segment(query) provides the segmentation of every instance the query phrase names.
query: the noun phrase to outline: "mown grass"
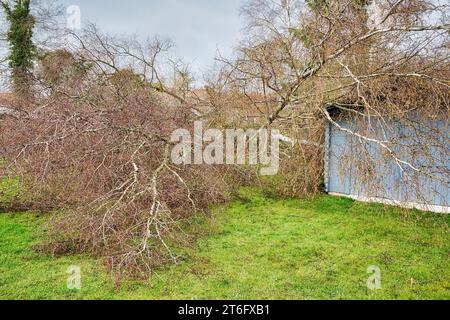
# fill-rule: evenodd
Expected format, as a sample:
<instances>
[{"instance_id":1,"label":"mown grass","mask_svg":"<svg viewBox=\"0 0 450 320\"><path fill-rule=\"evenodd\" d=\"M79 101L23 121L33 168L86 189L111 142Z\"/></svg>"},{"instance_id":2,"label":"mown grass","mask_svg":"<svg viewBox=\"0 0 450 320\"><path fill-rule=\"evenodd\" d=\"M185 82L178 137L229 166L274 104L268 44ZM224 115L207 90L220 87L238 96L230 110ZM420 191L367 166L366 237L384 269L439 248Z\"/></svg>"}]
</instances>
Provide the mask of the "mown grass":
<instances>
[{"instance_id":1,"label":"mown grass","mask_svg":"<svg viewBox=\"0 0 450 320\"><path fill-rule=\"evenodd\" d=\"M31 247L43 239L42 225L46 218L28 213L0 214L0 298L5 299L450 299L450 274L449 261L450 245L449 228L450 220L448 216L389 208L379 205L358 203L348 199L323 196L309 200L284 200L270 199L255 190L244 190L241 199L225 207L217 208L212 219L210 233L201 239L194 248L184 250L185 261L180 265L158 270L152 281L152 286L137 281L125 281L115 287L100 262L87 256L74 256L53 258L35 253ZM82 271L82 289L78 291L67 290L67 267L78 264ZM369 276L367 270L373 264L381 269L382 289L374 291L368 289L366 283Z\"/></svg>"},{"instance_id":2,"label":"mown grass","mask_svg":"<svg viewBox=\"0 0 450 320\"><path fill-rule=\"evenodd\" d=\"M19 197L20 193L19 183L20 183L19 179L16 177L0 176L0 204L4 203L8 203ZM0 169L5 165L4 161L0 156Z\"/></svg>"},{"instance_id":3,"label":"mown grass","mask_svg":"<svg viewBox=\"0 0 450 320\"><path fill-rule=\"evenodd\" d=\"M7 203L13 200L17 197L19 196L19 179L17 178L7 178L9 177L0 179L0 203Z\"/></svg>"}]
</instances>

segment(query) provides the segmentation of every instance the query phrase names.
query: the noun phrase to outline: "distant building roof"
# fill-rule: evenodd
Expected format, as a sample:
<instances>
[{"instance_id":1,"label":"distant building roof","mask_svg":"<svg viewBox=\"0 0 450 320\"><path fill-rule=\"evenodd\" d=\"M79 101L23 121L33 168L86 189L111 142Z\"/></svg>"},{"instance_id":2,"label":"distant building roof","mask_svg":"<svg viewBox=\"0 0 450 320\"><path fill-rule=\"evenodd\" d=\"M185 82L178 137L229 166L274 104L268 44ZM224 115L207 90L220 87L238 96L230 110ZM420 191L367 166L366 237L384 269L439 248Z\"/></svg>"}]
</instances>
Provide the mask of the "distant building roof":
<instances>
[{"instance_id":1,"label":"distant building roof","mask_svg":"<svg viewBox=\"0 0 450 320\"><path fill-rule=\"evenodd\" d=\"M15 99L13 94L11 93L0 93L0 106L11 105L12 105Z\"/></svg>"}]
</instances>

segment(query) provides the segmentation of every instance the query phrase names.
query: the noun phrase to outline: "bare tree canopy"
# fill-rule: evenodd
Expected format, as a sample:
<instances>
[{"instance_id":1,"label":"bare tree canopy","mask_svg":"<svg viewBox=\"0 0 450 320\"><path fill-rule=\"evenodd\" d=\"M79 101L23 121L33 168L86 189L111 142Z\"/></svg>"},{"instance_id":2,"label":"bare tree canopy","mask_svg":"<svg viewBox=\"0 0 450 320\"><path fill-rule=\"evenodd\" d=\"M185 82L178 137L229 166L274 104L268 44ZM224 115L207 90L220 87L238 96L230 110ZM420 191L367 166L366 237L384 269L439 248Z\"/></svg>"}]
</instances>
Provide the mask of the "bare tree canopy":
<instances>
[{"instance_id":1,"label":"bare tree canopy","mask_svg":"<svg viewBox=\"0 0 450 320\"><path fill-rule=\"evenodd\" d=\"M395 121L399 121L411 132L426 132L414 118L418 113L424 122L428 119L443 119L448 124L449 92L449 24L448 19L449 5L444 1L355 1L351 0L313 1L287 0L283 1L251 0L243 7L242 12L247 21L248 38L238 48L234 60L219 58L223 69L213 85L222 90L231 90L242 94L247 106L253 106L253 114L261 117L260 125L282 128L295 141L309 140L310 146L301 143L292 151L298 166L291 177L302 177L302 184L311 179L316 186L321 179L322 157L317 155L314 145L323 145L326 123L332 123L334 127L357 139L362 150L369 144L376 144L386 156L384 160L365 158L374 165L376 161L394 161L405 174L412 170L411 176L417 173L437 179L448 179L448 168L444 159L430 159L429 146L439 145L441 150L448 153L448 138L442 140L444 133L422 137L422 146L404 146L399 150L399 140L387 133L395 131ZM358 128L346 128L330 112L338 109L340 116L358 116ZM421 166L416 162L424 156L435 163ZM442 172L434 172L431 167L447 168ZM311 172L311 159L318 169ZM379 135L378 129L385 133L384 137ZM301 153L300 159L295 157L295 153ZM302 175L303 165L308 168ZM288 185L293 183L289 178Z\"/></svg>"},{"instance_id":2,"label":"bare tree canopy","mask_svg":"<svg viewBox=\"0 0 450 320\"><path fill-rule=\"evenodd\" d=\"M177 61L166 56L171 42L154 39L143 44L133 40L126 40L101 34L93 25L79 34L73 34L72 46L47 52L39 58L35 74L37 95L35 103L21 105L21 117L0 119L2 129L0 137L1 157L8 160L0 169L3 176L19 177L23 188L17 207L41 210L65 210L62 216L56 215L49 228L50 240L46 249L58 254L89 251L104 257L112 271L119 276L123 273L139 276L148 276L153 267L169 261L177 263L180 259L172 250L173 243L186 242L192 237L182 231L181 226L187 218L206 212L211 204L224 201L228 189L226 176L235 174L233 168L205 166L187 167L174 165L169 158L170 137L173 131L180 128L190 128L195 115L193 111L199 100L190 93L190 77Z\"/></svg>"}]
</instances>

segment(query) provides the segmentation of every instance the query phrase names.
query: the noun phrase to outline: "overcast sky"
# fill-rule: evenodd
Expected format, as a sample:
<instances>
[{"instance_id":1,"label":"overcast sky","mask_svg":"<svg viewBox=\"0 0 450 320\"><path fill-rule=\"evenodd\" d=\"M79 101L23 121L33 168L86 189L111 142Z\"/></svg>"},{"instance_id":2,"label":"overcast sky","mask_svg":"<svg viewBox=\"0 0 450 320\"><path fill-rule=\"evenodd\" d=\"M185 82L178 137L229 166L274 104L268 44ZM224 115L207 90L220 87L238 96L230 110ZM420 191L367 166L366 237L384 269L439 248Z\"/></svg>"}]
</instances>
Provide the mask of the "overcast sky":
<instances>
[{"instance_id":1,"label":"overcast sky","mask_svg":"<svg viewBox=\"0 0 450 320\"><path fill-rule=\"evenodd\" d=\"M102 30L116 34L136 34L143 39L157 35L170 38L175 42L177 56L184 58L185 62L190 63L193 70L197 73L206 69L212 65L218 48L223 55L229 55L232 49L238 42L241 29L241 20L239 14L239 9L244 0L97 0L59 0L65 5L78 5L81 10L82 24L89 22L95 22Z\"/></svg>"}]
</instances>

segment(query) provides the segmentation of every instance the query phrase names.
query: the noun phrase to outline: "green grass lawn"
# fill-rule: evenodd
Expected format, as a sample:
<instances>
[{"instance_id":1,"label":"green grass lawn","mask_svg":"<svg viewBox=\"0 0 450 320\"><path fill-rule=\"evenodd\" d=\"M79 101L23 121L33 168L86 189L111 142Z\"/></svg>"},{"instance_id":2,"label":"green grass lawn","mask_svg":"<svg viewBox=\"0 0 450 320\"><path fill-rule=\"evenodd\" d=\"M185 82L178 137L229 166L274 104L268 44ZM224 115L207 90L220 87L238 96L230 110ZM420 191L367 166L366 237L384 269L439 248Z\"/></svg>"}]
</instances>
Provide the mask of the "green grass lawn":
<instances>
[{"instance_id":1,"label":"green grass lawn","mask_svg":"<svg viewBox=\"0 0 450 320\"><path fill-rule=\"evenodd\" d=\"M322 196L312 200L281 200L267 199L256 191L247 190L241 200L215 210L211 232L197 243L196 247L186 250L184 263L157 271L152 281L152 286L134 281L126 281L115 287L100 262L87 256L74 256L53 258L35 253L31 247L42 240L42 225L45 219L30 213L0 214L0 298L5 299L234 299L450 299L450 263L449 216L388 208L378 205L358 203L348 199ZM66 285L66 269L72 265L79 265L82 271L82 291L69 291ZM366 283L369 276L367 270L373 264L381 269L382 289L375 291L368 290Z\"/></svg>"}]
</instances>

